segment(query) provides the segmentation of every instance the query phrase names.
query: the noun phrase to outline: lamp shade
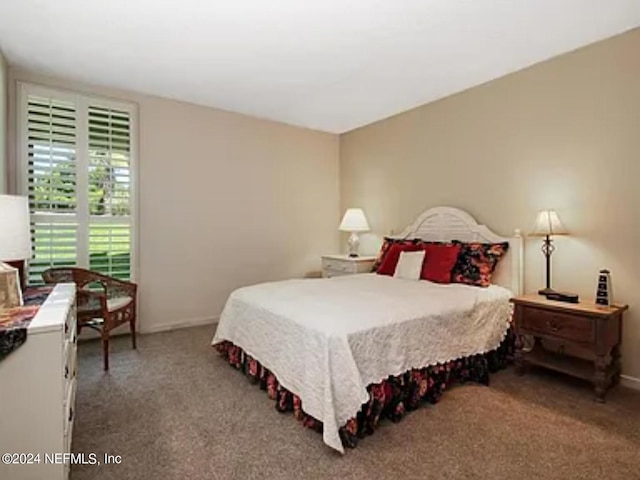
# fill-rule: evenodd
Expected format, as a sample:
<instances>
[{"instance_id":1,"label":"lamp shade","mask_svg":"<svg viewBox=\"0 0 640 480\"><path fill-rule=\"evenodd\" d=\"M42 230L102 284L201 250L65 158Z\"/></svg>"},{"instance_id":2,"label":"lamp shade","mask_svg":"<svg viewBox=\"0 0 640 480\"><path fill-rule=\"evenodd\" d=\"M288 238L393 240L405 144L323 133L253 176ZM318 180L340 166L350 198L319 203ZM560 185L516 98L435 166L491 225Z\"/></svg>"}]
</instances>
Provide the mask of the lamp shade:
<instances>
[{"instance_id":1,"label":"lamp shade","mask_svg":"<svg viewBox=\"0 0 640 480\"><path fill-rule=\"evenodd\" d=\"M362 209L358 208L349 208L345 213L339 228L340 231L355 232L369 231L370 229L366 218L364 213Z\"/></svg>"},{"instance_id":2,"label":"lamp shade","mask_svg":"<svg viewBox=\"0 0 640 480\"><path fill-rule=\"evenodd\" d=\"M545 210L538 212L534 229L530 234L531 236L564 235L569 234L560 220L557 214L554 210Z\"/></svg>"},{"instance_id":3,"label":"lamp shade","mask_svg":"<svg viewBox=\"0 0 640 480\"><path fill-rule=\"evenodd\" d=\"M29 209L28 197L5 195L0 195L0 260L10 261L17 260L23 260L31 258L31 239Z\"/></svg>"}]
</instances>

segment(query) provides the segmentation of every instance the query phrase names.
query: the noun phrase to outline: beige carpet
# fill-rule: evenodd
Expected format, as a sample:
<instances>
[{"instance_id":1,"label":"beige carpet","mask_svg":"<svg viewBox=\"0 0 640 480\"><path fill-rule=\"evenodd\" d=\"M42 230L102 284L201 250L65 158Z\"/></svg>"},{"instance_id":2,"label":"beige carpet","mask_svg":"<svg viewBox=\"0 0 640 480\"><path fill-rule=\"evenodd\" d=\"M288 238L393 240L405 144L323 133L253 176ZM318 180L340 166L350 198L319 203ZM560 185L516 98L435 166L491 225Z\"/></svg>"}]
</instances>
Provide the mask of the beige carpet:
<instances>
[{"instance_id":1,"label":"beige carpet","mask_svg":"<svg viewBox=\"0 0 640 480\"><path fill-rule=\"evenodd\" d=\"M216 356L209 345L214 327L201 327L140 337L138 352L130 350L128 336L113 342L110 373L103 374L99 343L84 343L79 346L80 370L73 452L121 454L121 465L73 466L72 480L97 479L139 480L172 479L313 479L317 478L386 479L640 479L640 393L620 387L611 392L605 405L593 403L590 389L586 384L537 370L524 377L516 377L510 369L493 376L491 387L472 385L455 387L445 394L440 403L409 414L397 425L386 420L378 431L341 457L322 443L321 435L302 427L291 415L278 413L266 394Z\"/></svg>"}]
</instances>

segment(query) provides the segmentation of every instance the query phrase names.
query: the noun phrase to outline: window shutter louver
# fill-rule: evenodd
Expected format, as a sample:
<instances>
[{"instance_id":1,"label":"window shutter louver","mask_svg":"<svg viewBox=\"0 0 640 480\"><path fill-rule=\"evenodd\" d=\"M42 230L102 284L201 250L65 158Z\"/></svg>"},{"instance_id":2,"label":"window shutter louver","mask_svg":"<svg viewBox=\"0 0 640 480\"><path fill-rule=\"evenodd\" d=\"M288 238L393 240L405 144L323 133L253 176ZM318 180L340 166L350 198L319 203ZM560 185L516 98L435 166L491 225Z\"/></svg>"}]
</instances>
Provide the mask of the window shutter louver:
<instances>
[{"instance_id":1,"label":"window shutter louver","mask_svg":"<svg viewBox=\"0 0 640 480\"><path fill-rule=\"evenodd\" d=\"M128 105L76 95L62 93L31 85L21 84L22 140L21 144L22 170L20 175L23 193L29 196L30 201L33 254L29 267L29 284L42 284L41 272L48 268L56 266L81 266L123 279L131 279L133 274L132 250L134 197L133 186L133 109Z\"/></svg>"},{"instance_id":2,"label":"window shutter louver","mask_svg":"<svg viewBox=\"0 0 640 480\"><path fill-rule=\"evenodd\" d=\"M90 106L88 110L89 148L88 166L89 172L89 202L90 224L89 234L90 268L115 277L126 279L130 278L131 262L130 248L131 242L131 135L130 113L99 106Z\"/></svg>"},{"instance_id":3,"label":"window shutter louver","mask_svg":"<svg viewBox=\"0 0 640 480\"><path fill-rule=\"evenodd\" d=\"M42 272L51 267L69 267L78 265L77 250L77 233L78 225L75 223L60 223L34 220L32 214L32 235L33 257L29 265L29 273L28 280L29 284L34 285L43 284Z\"/></svg>"},{"instance_id":4,"label":"window shutter louver","mask_svg":"<svg viewBox=\"0 0 640 480\"><path fill-rule=\"evenodd\" d=\"M75 107L71 104L29 95L27 118L28 142L28 185L31 208L36 213L63 213L76 212L76 114Z\"/></svg>"},{"instance_id":5,"label":"window shutter louver","mask_svg":"<svg viewBox=\"0 0 640 480\"><path fill-rule=\"evenodd\" d=\"M114 277L124 279L130 278L130 226L126 224L106 224L92 223L90 230L90 235L89 239L91 252L90 257L90 269L101 272Z\"/></svg>"},{"instance_id":6,"label":"window shutter louver","mask_svg":"<svg viewBox=\"0 0 640 480\"><path fill-rule=\"evenodd\" d=\"M77 120L75 106L71 103L29 94L27 105L27 184L31 213L33 257L30 263L29 276L29 283L35 284L42 283L41 272L53 266L71 266L77 264L77 228L76 161L77 141L76 128Z\"/></svg>"}]
</instances>

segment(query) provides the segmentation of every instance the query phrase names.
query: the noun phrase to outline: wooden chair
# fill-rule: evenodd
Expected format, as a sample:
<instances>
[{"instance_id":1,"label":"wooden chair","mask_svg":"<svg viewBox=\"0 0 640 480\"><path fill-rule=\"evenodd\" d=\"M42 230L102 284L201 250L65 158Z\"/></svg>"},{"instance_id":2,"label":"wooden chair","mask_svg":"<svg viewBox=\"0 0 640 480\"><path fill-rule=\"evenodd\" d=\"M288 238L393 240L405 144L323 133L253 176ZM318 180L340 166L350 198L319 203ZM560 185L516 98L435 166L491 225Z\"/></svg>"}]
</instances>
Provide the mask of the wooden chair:
<instances>
[{"instance_id":1,"label":"wooden chair","mask_svg":"<svg viewBox=\"0 0 640 480\"><path fill-rule=\"evenodd\" d=\"M59 283L75 283L77 287L77 330L79 335L83 327L89 327L101 333L105 371L109 370L109 346L110 332L117 327L125 323L129 322L132 339L132 347L136 350L136 319L137 287L135 283L124 281L96 272L80 268L66 267L62 268L51 268L43 272L42 276L46 284Z\"/></svg>"}]
</instances>

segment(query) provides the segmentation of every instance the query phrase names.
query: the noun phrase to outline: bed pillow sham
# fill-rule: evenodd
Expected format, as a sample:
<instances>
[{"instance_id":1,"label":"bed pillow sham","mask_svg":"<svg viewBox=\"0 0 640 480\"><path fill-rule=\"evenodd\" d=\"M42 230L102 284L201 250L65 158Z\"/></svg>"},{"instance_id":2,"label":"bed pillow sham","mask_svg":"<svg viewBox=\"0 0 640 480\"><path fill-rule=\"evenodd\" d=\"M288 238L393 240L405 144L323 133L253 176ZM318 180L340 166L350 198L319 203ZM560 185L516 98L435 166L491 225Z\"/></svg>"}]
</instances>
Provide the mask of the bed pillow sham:
<instances>
[{"instance_id":1,"label":"bed pillow sham","mask_svg":"<svg viewBox=\"0 0 640 480\"><path fill-rule=\"evenodd\" d=\"M422 249L417 251L404 251L400 252L399 259L393 277L408 280L420 280L422 267L423 267L425 256L425 250Z\"/></svg>"},{"instance_id":2,"label":"bed pillow sham","mask_svg":"<svg viewBox=\"0 0 640 480\"><path fill-rule=\"evenodd\" d=\"M405 251L410 252L420 251L424 249L421 245L412 243L392 243L388 249L381 264L377 270L377 274L384 275L393 276L395 272L399 259L401 253Z\"/></svg>"},{"instance_id":3,"label":"bed pillow sham","mask_svg":"<svg viewBox=\"0 0 640 480\"><path fill-rule=\"evenodd\" d=\"M395 244L414 245L421 241L418 239L397 239L388 237L384 237L383 242L380 249L376 259L372 267L372 272L377 272L385 258L391 246Z\"/></svg>"},{"instance_id":4,"label":"bed pillow sham","mask_svg":"<svg viewBox=\"0 0 640 480\"><path fill-rule=\"evenodd\" d=\"M437 283L451 283L452 273L453 269L457 262L458 257L462 248L461 244L426 242L422 245L425 251L425 258L420 277L422 279Z\"/></svg>"},{"instance_id":5,"label":"bed pillow sham","mask_svg":"<svg viewBox=\"0 0 640 480\"><path fill-rule=\"evenodd\" d=\"M483 243L477 242L465 243L457 241L451 243L460 245L461 249L454 267L451 273L451 282L484 287L490 286L492 275L499 261L507 253L509 246L508 242L496 243Z\"/></svg>"}]
</instances>

